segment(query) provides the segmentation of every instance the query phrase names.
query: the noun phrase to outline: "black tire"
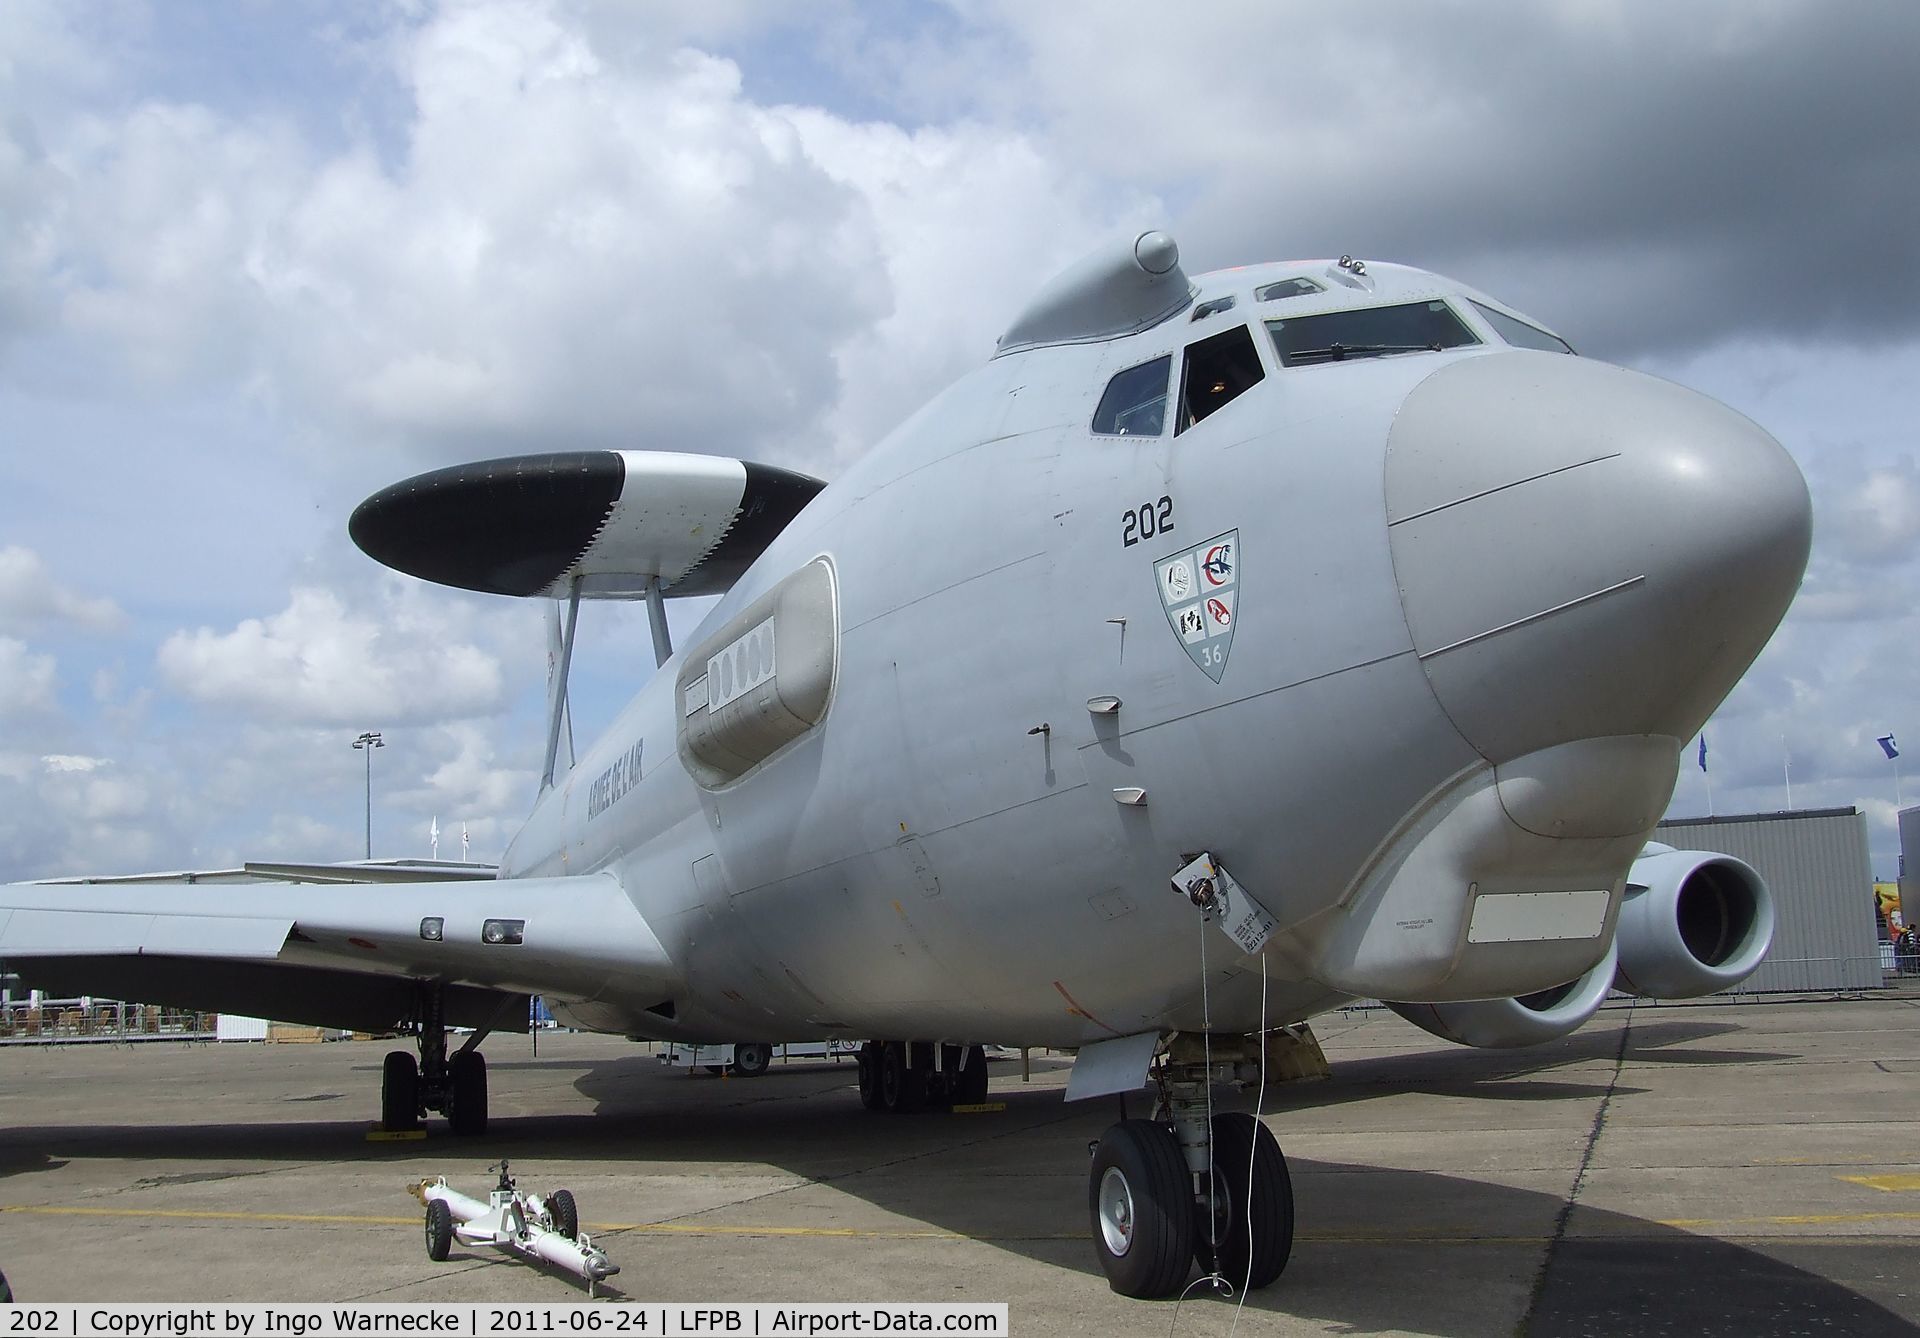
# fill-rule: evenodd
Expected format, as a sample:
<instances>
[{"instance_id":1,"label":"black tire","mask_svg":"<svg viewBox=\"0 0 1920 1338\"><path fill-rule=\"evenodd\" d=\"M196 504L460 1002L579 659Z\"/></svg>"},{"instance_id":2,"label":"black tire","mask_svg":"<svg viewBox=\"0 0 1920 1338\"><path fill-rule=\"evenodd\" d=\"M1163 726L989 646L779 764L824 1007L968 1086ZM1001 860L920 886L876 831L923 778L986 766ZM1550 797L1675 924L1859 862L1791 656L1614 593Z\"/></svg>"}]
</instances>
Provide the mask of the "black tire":
<instances>
[{"instance_id":1,"label":"black tire","mask_svg":"<svg viewBox=\"0 0 1920 1338\"><path fill-rule=\"evenodd\" d=\"M976 1105L986 1101L989 1089L989 1077L983 1046L975 1045L967 1049L963 1067L949 1079L953 1103L957 1105Z\"/></svg>"},{"instance_id":2,"label":"black tire","mask_svg":"<svg viewBox=\"0 0 1920 1338\"><path fill-rule=\"evenodd\" d=\"M772 1056L772 1046L768 1043L735 1043L733 1069L736 1074L747 1077L759 1076L768 1071Z\"/></svg>"},{"instance_id":3,"label":"black tire","mask_svg":"<svg viewBox=\"0 0 1920 1338\"><path fill-rule=\"evenodd\" d=\"M1191 1177L1171 1129L1151 1120L1127 1120L1111 1126L1100 1140L1089 1174L1089 1204L1097 1258L1113 1292L1133 1298L1152 1299L1176 1294L1184 1284L1193 1266L1194 1232Z\"/></svg>"},{"instance_id":4,"label":"black tire","mask_svg":"<svg viewBox=\"0 0 1920 1338\"><path fill-rule=\"evenodd\" d=\"M881 1047L873 1042L866 1042L860 1049L857 1055L859 1094L862 1105L867 1111L878 1112L887 1109L882 1093L881 1070L882 1066Z\"/></svg>"},{"instance_id":5,"label":"black tire","mask_svg":"<svg viewBox=\"0 0 1920 1338\"><path fill-rule=\"evenodd\" d=\"M451 1101L448 1117L452 1131L457 1135L468 1136L484 1134L487 1130L489 1114L488 1088L485 1059L477 1050L463 1050L455 1053L449 1060L450 1093Z\"/></svg>"},{"instance_id":6,"label":"black tire","mask_svg":"<svg viewBox=\"0 0 1920 1338\"><path fill-rule=\"evenodd\" d=\"M14 1303L15 1298L4 1274L0 1272L0 1303Z\"/></svg>"},{"instance_id":7,"label":"black tire","mask_svg":"<svg viewBox=\"0 0 1920 1338\"><path fill-rule=\"evenodd\" d=\"M574 1197L569 1190L559 1189L549 1196L547 1204L554 1230L569 1240L577 1239L579 1227L577 1207Z\"/></svg>"},{"instance_id":8,"label":"black tire","mask_svg":"<svg viewBox=\"0 0 1920 1338\"><path fill-rule=\"evenodd\" d=\"M402 1132L417 1129L422 1121L419 1100L419 1075L417 1063L413 1055L405 1051L391 1051L386 1054L383 1063L381 1095L382 1127L389 1132Z\"/></svg>"},{"instance_id":9,"label":"black tire","mask_svg":"<svg viewBox=\"0 0 1920 1338\"><path fill-rule=\"evenodd\" d=\"M1282 1273L1290 1256L1294 1227L1294 1206L1289 1174L1284 1157L1270 1131L1248 1114L1237 1113L1216 1116L1212 1126L1215 1199L1213 1232L1207 1230L1208 1206L1196 1205L1195 1259L1204 1271L1217 1272L1237 1290L1256 1290L1272 1284Z\"/></svg>"},{"instance_id":10,"label":"black tire","mask_svg":"<svg viewBox=\"0 0 1920 1338\"><path fill-rule=\"evenodd\" d=\"M453 1237L453 1222L451 1212L445 1201L434 1199L427 1203L424 1228L427 1252L430 1259L437 1262L445 1261L448 1257Z\"/></svg>"},{"instance_id":11,"label":"black tire","mask_svg":"<svg viewBox=\"0 0 1920 1338\"><path fill-rule=\"evenodd\" d=\"M923 1110L927 1099L926 1071L911 1066L906 1043L886 1042L881 1051L880 1078L881 1097L886 1111L897 1114L909 1114Z\"/></svg>"}]
</instances>

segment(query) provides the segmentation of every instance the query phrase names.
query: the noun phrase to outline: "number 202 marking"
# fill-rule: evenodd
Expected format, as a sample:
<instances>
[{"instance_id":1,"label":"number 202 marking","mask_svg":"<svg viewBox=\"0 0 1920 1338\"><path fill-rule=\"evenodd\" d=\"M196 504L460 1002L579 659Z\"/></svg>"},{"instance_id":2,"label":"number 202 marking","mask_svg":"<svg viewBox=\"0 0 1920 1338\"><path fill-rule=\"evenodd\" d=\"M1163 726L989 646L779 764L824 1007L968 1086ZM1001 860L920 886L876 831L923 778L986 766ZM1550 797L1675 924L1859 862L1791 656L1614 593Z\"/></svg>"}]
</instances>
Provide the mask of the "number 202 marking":
<instances>
[{"instance_id":1,"label":"number 202 marking","mask_svg":"<svg viewBox=\"0 0 1920 1338\"><path fill-rule=\"evenodd\" d=\"M1170 496L1163 495L1156 501L1142 504L1137 508L1123 512L1123 547L1129 547L1163 534L1168 534L1174 531L1173 502Z\"/></svg>"}]
</instances>

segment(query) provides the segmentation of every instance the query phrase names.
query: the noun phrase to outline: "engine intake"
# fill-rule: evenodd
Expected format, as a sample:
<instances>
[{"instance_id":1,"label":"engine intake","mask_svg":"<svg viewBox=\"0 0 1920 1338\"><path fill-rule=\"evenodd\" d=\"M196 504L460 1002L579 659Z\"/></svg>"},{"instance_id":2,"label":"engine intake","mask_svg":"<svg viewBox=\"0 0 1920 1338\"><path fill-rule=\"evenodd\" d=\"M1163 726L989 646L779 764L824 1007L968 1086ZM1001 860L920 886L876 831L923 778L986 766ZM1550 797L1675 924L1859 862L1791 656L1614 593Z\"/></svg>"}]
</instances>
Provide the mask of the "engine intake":
<instances>
[{"instance_id":1,"label":"engine intake","mask_svg":"<svg viewBox=\"0 0 1920 1338\"><path fill-rule=\"evenodd\" d=\"M1616 937L1619 966L1615 986L1623 991L1660 999L1692 998L1731 988L1757 970L1771 944L1775 920L1771 896L1763 879L1751 866L1729 855L1652 845L1632 867L1619 916Z\"/></svg>"},{"instance_id":2,"label":"engine intake","mask_svg":"<svg viewBox=\"0 0 1920 1338\"><path fill-rule=\"evenodd\" d=\"M1570 1034L1593 1016L1613 986L1617 968L1616 949L1610 946L1600 962L1572 982L1525 996L1456 1003L1387 1003L1388 1007L1413 1024L1445 1040L1479 1048L1512 1048L1545 1043Z\"/></svg>"}]
</instances>

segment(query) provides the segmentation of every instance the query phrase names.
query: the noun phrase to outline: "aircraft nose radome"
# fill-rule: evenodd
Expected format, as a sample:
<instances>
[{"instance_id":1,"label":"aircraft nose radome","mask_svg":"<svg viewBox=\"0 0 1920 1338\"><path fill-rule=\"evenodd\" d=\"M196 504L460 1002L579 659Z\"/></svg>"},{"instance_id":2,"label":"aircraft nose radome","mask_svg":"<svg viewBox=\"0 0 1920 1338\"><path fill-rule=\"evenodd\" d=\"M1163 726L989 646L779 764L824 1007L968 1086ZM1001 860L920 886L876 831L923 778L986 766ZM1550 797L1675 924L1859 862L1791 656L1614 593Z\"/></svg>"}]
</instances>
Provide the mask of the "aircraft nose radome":
<instances>
[{"instance_id":1,"label":"aircraft nose radome","mask_svg":"<svg viewBox=\"0 0 1920 1338\"><path fill-rule=\"evenodd\" d=\"M1771 636L1798 588L1808 556L1812 513L1804 479L1782 446L1754 423L1705 396L1639 373L1565 355L1516 351L1463 360L1435 372L1408 395L1389 437L1384 491L1392 554L1412 640L1441 704L1468 742L1496 763L1573 739L1645 733L1687 738L1701 726Z\"/></svg>"}]
</instances>

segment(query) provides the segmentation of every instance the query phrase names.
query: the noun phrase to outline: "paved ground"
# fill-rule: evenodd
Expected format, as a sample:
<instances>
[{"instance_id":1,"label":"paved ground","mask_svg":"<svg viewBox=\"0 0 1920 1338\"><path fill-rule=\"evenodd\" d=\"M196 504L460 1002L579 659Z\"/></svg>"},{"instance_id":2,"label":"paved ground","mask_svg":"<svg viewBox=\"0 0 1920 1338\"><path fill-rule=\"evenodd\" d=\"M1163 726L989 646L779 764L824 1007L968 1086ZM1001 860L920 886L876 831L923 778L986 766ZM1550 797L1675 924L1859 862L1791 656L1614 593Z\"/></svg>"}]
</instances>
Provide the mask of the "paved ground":
<instances>
[{"instance_id":1,"label":"paved ground","mask_svg":"<svg viewBox=\"0 0 1920 1338\"><path fill-rule=\"evenodd\" d=\"M1064 1106L1065 1062L1038 1061L1024 1085L1016 1061L993 1068L998 1113L891 1118L858 1109L851 1066L801 1065L744 1081L666 1072L639 1047L608 1037L546 1036L534 1060L523 1037L489 1041L495 1129L483 1140L367 1143L384 1044L0 1048L0 1264L23 1299L575 1300L571 1280L460 1248L444 1265L426 1260L409 1181L441 1172L472 1193L487 1188L486 1163L507 1154L534 1187L568 1186L623 1273L615 1280L629 1297L665 1300L1008 1300L1019 1333L1229 1332L1232 1305L1202 1296L1179 1309L1113 1297L1094 1265L1085 1205L1086 1145L1117 1115L1113 1101ZM1334 1078L1269 1095L1268 1119L1292 1161L1301 1239L1281 1283L1249 1300L1238 1329L1246 1333L1605 1334L1913 1333L1920 1308L1920 1001L1884 999L1609 1010L1573 1039L1506 1055L1447 1047L1380 1011L1321 1019Z\"/></svg>"}]
</instances>

